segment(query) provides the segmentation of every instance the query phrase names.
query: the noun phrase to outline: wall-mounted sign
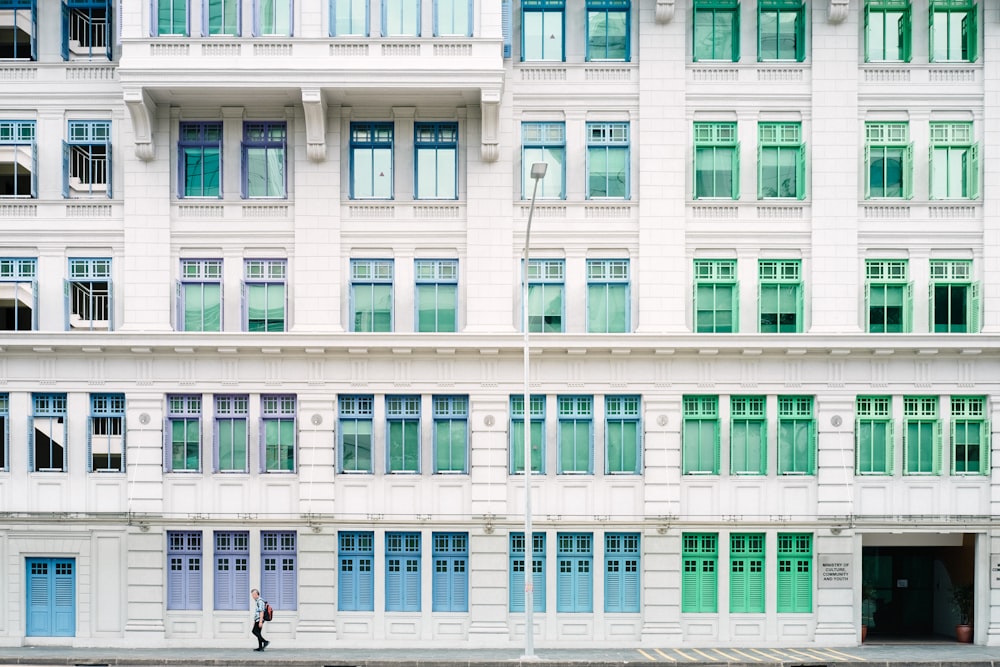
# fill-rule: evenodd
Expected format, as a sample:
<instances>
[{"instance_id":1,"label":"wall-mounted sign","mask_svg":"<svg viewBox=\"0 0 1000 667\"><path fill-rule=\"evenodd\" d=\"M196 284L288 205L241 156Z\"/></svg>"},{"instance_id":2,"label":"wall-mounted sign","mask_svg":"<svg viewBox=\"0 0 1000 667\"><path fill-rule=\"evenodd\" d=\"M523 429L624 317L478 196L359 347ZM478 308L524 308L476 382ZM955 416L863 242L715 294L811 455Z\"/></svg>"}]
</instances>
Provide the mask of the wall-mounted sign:
<instances>
[{"instance_id":1,"label":"wall-mounted sign","mask_svg":"<svg viewBox=\"0 0 1000 667\"><path fill-rule=\"evenodd\" d=\"M849 554L818 556L818 579L817 584L818 588L851 588L853 580L853 556Z\"/></svg>"}]
</instances>

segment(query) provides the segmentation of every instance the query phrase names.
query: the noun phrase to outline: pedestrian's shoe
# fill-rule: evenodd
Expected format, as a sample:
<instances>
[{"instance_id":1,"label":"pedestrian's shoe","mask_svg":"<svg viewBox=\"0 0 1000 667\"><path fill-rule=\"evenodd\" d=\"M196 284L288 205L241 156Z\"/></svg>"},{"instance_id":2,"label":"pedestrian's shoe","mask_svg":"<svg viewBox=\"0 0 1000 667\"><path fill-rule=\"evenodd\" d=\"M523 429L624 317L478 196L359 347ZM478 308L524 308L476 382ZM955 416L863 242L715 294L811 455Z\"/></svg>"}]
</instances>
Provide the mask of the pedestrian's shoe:
<instances>
[{"instance_id":1,"label":"pedestrian's shoe","mask_svg":"<svg viewBox=\"0 0 1000 667\"><path fill-rule=\"evenodd\" d=\"M263 646L253 649L255 652L259 652L264 650Z\"/></svg>"},{"instance_id":2,"label":"pedestrian's shoe","mask_svg":"<svg viewBox=\"0 0 1000 667\"><path fill-rule=\"evenodd\" d=\"M262 650L268 647L270 643L269 640L265 640L263 645Z\"/></svg>"}]
</instances>

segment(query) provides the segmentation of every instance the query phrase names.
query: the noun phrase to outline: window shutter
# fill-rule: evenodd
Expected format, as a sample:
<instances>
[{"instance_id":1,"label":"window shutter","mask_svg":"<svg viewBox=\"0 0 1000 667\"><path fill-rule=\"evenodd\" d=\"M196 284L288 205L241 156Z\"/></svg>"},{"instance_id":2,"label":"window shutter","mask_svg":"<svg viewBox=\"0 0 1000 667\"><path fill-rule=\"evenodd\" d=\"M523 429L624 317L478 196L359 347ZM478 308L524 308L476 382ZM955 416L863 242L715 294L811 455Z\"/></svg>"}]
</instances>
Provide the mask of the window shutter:
<instances>
[{"instance_id":1,"label":"window shutter","mask_svg":"<svg viewBox=\"0 0 1000 667\"><path fill-rule=\"evenodd\" d=\"M374 574L373 563L371 557L366 557L355 560L359 569L363 564L367 569L367 571L358 571L357 578L357 601L358 609L370 611L374 609Z\"/></svg>"},{"instance_id":2,"label":"window shutter","mask_svg":"<svg viewBox=\"0 0 1000 667\"><path fill-rule=\"evenodd\" d=\"M732 285L732 300L733 326L732 333L739 333L740 318L739 301L739 283L737 282Z\"/></svg>"},{"instance_id":3,"label":"window shutter","mask_svg":"<svg viewBox=\"0 0 1000 667\"><path fill-rule=\"evenodd\" d=\"M187 565L186 558L182 556L174 555L167 558L168 575L167 592L167 610L174 610L186 608L185 599L185 579L187 572Z\"/></svg>"},{"instance_id":4,"label":"window shutter","mask_svg":"<svg viewBox=\"0 0 1000 667\"><path fill-rule=\"evenodd\" d=\"M106 0L105 23L106 36L105 41L105 50L106 56L109 61L113 60L113 45L121 43L121 24L117 19L117 15L113 10L113 4L110 0ZM116 36L116 40L112 40L109 35L114 31Z\"/></svg>"},{"instance_id":5,"label":"window shutter","mask_svg":"<svg viewBox=\"0 0 1000 667\"><path fill-rule=\"evenodd\" d=\"M908 422L904 418L902 436L903 458L903 474L910 473L909 454L910 454L909 439L910 430Z\"/></svg>"},{"instance_id":6,"label":"window shutter","mask_svg":"<svg viewBox=\"0 0 1000 667\"><path fill-rule=\"evenodd\" d=\"M804 144L798 148L796 178L797 191L796 194L799 200L806 198L806 150Z\"/></svg>"},{"instance_id":7,"label":"window shutter","mask_svg":"<svg viewBox=\"0 0 1000 667\"><path fill-rule=\"evenodd\" d=\"M730 613L745 613L748 611L747 598L747 571L746 573L747 564L744 559L735 559L731 557L730 568Z\"/></svg>"},{"instance_id":8,"label":"window shutter","mask_svg":"<svg viewBox=\"0 0 1000 667\"><path fill-rule=\"evenodd\" d=\"M113 146L110 140L109 140L104 143L106 154L106 174L107 196L109 199L113 198L113 165L112 161L113 155Z\"/></svg>"},{"instance_id":9,"label":"window shutter","mask_svg":"<svg viewBox=\"0 0 1000 667\"><path fill-rule=\"evenodd\" d=\"M871 61L869 33L870 13L870 5L868 1L864 1L863 18L864 50L864 60L866 63Z\"/></svg>"},{"instance_id":10,"label":"window shutter","mask_svg":"<svg viewBox=\"0 0 1000 667\"><path fill-rule=\"evenodd\" d=\"M62 58L64 61L69 60L69 40L70 36L69 23L70 18L69 13L69 9L65 1L62 4L62 14L61 19L62 30L61 53Z\"/></svg>"},{"instance_id":11,"label":"window shutter","mask_svg":"<svg viewBox=\"0 0 1000 667\"><path fill-rule=\"evenodd\" d=\"M739 4L737 4L732 13L733 20L732 33L732 61L737 63L740 59L740 16L741 12Z\"/></svg>"},{"instance_id":12,"label":"window shutter","mask_svg":"<svg viewBox=\"0 0 1000 667\"><path fill-rule=\"evenodd\" d=\"M956 451L957 437L957 422L954 418L950 421L949 430L949 434L951 450L950 472L952 475L956 474L958 461L957 460Z\"/></svg>"},{"instance_id":13,"label":"window shutter","mask_svg":"<svg viewBox=\"0 0 1000 667\"><path fill-rule=\"evenodd\" d=\"M804 6L800 6L796 15L795 26L796 48L796 62L803 62L805 59L805 43L806 39L805 20L806 10Z\"/></svg>"},{"instance_id":14,"label":"window shutter","mask_svg":"<svg viewBox=\"0 0 1000 667\"><path fill-rule=\"evenodd\" d=\"M400 558L394 557L386 559L385 602L385 607L386 611L403 611L402 588L402 573L401 571L404 566ZM394 572L390 571L388 568L394 564L400 569Z\"/></svg>"},{"instance_id":15,"label":"window shutter","mask_svg":"<svg viewBox=\"0 0 1000 667\"><path fill-rule=\"evenodd\" d=\"M935 311L936 292L935 288L936 284L932 281L929 285L928 294L928 331L934 334L936 326Z\"/></svg>"},{"instance_id":16,"label":"window shutter","mask_svg":"<svg viewBox=\"0 0 1000 667\"><path fill-rule=\"evenodd\" d=\"M64 198L69 198L70 160L70 146L68 142L63 141L63 189L62 193Z\"/></svg>"},{"instance_id":17,"label":"window shutter","mask_svg":"<svg viewBox=\"0 0 1000 667\"><path fill-rule=\"evenodd\" d=\"M114 284L109 276L108 285L108 300L107 313L108 331L114 331L115 327L114 291Z\"/></svg>"},{"instance_id":18,"label":"window shutter","mask_svg":"<svg viewBox=\"0 0 1000 667\"><path fill-rule=\"evenodd\" d=\"M579 559L576 564L578 577L577 584L577 597L576 610L583 612L593 612L593 565L591 559Z\"/></svg>"},{"instance_id":19,"label":"window shutter","mask_svg":"<svg viewBox=\"0 0 1000 667\"><path fill-rule=\"evenodd\" d=\"M779 613L793 611L793 599L792 592L793 588L792 573L791 571L795 564L789 559L783 558L778 560L778 569L776 581L776 611Z\"/></svg>"},{"instance_id":20,"label":"window shutter","mask_svg":"<svg viewBox=\"0 0 1000 667\"><path fill-rule=\"evenodd\" d=\"M979 161L979 151L978 142L969 147L969 158L967 162L967 172L966 176L968 185L968 190L967 195L969 199L978 199L979 195L979 182L980 178Z\"/></svg>"},{"instance_id":21,"label":"window shutter","mask_svg":"<svg viewBox=\"0 0 1000 667\"><path fill-rule=\"evenodd\" d=\"M546 607L546 594L544 566L542 566L540 572L535 572L532 565L533 595L533 609L537 612L544 612ZM541 566L543 561L533 558L533 562L537 560Z\"/></svg>"},{"instance_id":22,"label":"window shutter","mask_svg":"<svg viewBox=\"0 0 1000 667\"><path fill-rule=\"evenodd\" d=\"M804 286L800 283L795 287L795 298L796 304L795 308L796 322L796 327L795 331L799 333L805 331L804 312Z\"/></svg>"},{"instance_id":23,"label":"window shutter","mask_svg":"<svg viewBox=\"0 0 1000 667\"><path fill-rule=\"evenodd\" d=\"M162 450L163 468L165 472L172 472L172 423L169 418L165 418L164 422L164 426L162 434Z\"/></svg>"},{"instance_id":24,"label":"window shutter","mask_svg":"<svg viewBox=\"0 0 1000 667\"><path fill-rule=\"evenodd\" d=\"M560 559L558 562L559 571L557 577L557 612L568 612L575 611L574 602L577 596L576 583L574 572L576 564L573 559Z\"/></svg>"},{"instance_id":25,"label":"window shutter","mask_svg":"<svg viewBox=\"0 0 1000 667\"><path fill-rule=\"evenodd\" d=\"M420 611L420 573L419 560L415 558L408 558L403 560L403 585L404 583L403 596L404 610L409 611Z\"/></svg>"},{"instance_id":26,"label":"window shutter","mask_svg":"<svg viewBox=\"0 0 1000 667\"><path fill-rule=\"evenodd\" d=\"M344 611L357 609L357 582L358 576L356 559L342 555L339 558L337 583L338 589L338 598L337 602L338 610Z\"/></svg>"},{"instance_id":27,"label":"window shutter","mask_svg":"<svg viewBox=\"0 0 1000 667\"><path fill-rule=\"evenodd\" d=\"M71 291L71 281L64 279L64 323L66 332L70 330Z\"/></svg>"},{"instance_id":28,"label":"window shutter","mask_svg":"<svg viewBox=\"0 0 1000 667\"><path fill-rule=\"evenodd\" d=\"M740 142L737 142L734 147L732 168L733 172L732 195L732 199L736 200L740 197L739 178L740 157L741 147Z\"/></svg>"},{"instance_id":29,"label":"window shutter","mask_svg":"<svg viewBox=\"0 0 1000 667\"><path fill-rule=\"evenodd\" d=\"M764 199L763 185L764 181L763 154L764 149L758 137L757 156L757 193L758 199Z\"/></svg>"},{"instance_id":30,"label":"window shutter","mask_svg":"<svg viewBox=\"0 0 1000 667\"><path fill-rule=\"evenodd\" d=\"M908 333L912 331L913 294L913 282L905 284L904 291L903 318L903 332Z\"/></svg>"},{"instance_id":31,"label":"window shutter","mask_svg":"<svg viewBox=\"0 0 1000 667\"><path fill-rule=\"evenodd\" d=\"M31 0L31 57L32 61L37 61L37 3L36 5L37 0Z\"/></svg>"},{"instance_id":32,"label":"window shutter","mask_svg":"<svg viewBox=\"0 0 1000 667\"><path fill-rule=\"evenodd\" d=\"M261 586L261 596L272 603L272 607L276 607L280 605L279 599L280 595L280 584L278 575L280 568L279 557L275 556L263 556L262 561Z\"/></svg>"},{"instance_id":33,"label":"window shutter","mask_svg":"<svg viewBox=\"0 0 1000 667\"><path fill-rule=\"evenodd\" d=\"M866 200L871 198L871 165L870 146L867 142L864 147L864 161L863 161L865 172L863 179L864 183L864 197Z\"/></svg>"},{"instance_id":34,"label":"window shutter","mask_svg":"<svg viewBox=\"0 0 1000 667\"><path fill-rule=\"evenodd\" d=\"M911 60L911 13L909 7L906 8L898 25L898 42L900 46L902 61L909 63Z\"/></svg>"},{"instance_id":35,"label":"window shutter","mask_svg":"<svg viewBox=\"0 0 1000 667\"><path fill-rule=\"evenodd\" d=\"M913 179L913 144L909 143L905 148L903 155L903 197L906 199L912 199L913 195L912 185Z\"/></svg>"},{"instance_id":36,"label":"window shutter","mask_svg":"<svg viewBox=\"0 0 1000 667\"><path fill-rule=\"evenodd\" d=\"M942 465L942 425L940 419L934 422L934 442L932 443L934 448L933 457L933 474L938 475L941 473Z\"/></svg>"},{"instance_id":37,"label":"window shutter","mask_svg":"<svg viewBox=\"0 0 1000 667\"><path fill-rule=\"evenodd\" d=\"M969 286L969 331L972 333L978 333L981 327L980 318L981 318L980 303L980 282L972 282Z\"/></svg>"},{"instance_id":38,"label":"window shutter","mask_svg":"<svg viewBox=\"0 0 1000 667\"><path fill-rule=\"evenodd\" d=\"M278 571L279 587L279 595L275 596L278 601L277 605L272 604L273 607L285 610L292 610L297 608L297 564L296 559L292 556L286 556L279 560L281 564Z\"/></svg>"},{"instance_id":39,"label":"window shutter","mask_svg":"<svg viewBox=\"0 0 1000 667\"><path fill-rule=\"evenodd\" d=\"M509 581L509 608L511 612L525 612L524 601L524 586L525 580L524 575L524 571L517 571L511 566ZM514 557L511 564L517 558Z\"/></svg>"},{"instance_id":40,"label":"window shutter","mask_svg":"<svg viewBox=\"0 0 1000 667\"><path fill-rule=\"evenodd\" d=\"M605 612L618 613L624 611L622 595L623 593L624 564L623 559L617 558L606 557L605 566Z\"/></svg>"},{"instance_id":41,"label":"window shutter","mask_svg":"<svg viewBox=\"0 0 1000 667\"><path fill-rule=\"evenodd\" d=\"M991 437L991 425L989 420L983 420L981 427L980 465L980 474L989 475L990 471L989 467L990 461Z\"/></svg>"},{"instance_id":42,"label":"window shutter","mask_svg":"<svg viewBox=\"0 0 1000 667\"><path fill-rule=\"evenodd\" d=\"M929 18L928 51L929 62L935 62L934 46L934 30L935 10L933 2L931 2L928 12Z\"/></svg>"},{"instance_id":43,"label":"window shutter","mask_svg":"<svg viewBox=\"0 0 1000 667\"><path fill-rule=\"evenodd\" d=\"M713 453L713 474L719 474L721 469L721 430L719 421L717 418L712 424L714 436L713 443L714 452Z\"/></svg>"},{"instance_id":44,"label":"window shutter","mask_svg":"<svg viewBox=\"0 0 1000 667\"><path fill-rule=\"evenodd\" d=\"M451 597L452 595L451 608L455 611L468 612L468 559L457 560L452 562L452 580Z\"/></svg>"},{"instance_id":45,"label":"window shutter","mask_svg":"<svg viewBox=\"0 0 1000 667\"><path fill-rule=\"evenodd\" d=\"M202 592L203 587L202 564L202 557L201 554L187 558L187 569L186 573L187 587L187 598L186 602L189 609L202 609L203 605L202 601L203 597Z\"/></svg>"},{"instance_id":46,"label":"window shutter","mask_svg":"<svg viewBox=\"0 0 1000 667\"><path fill-rule=\"evenodd\" d=\"M945 199L949 196L947 183L948 177L946 166L946 156L939 168L935 163L935 148L932 144L928 149L928 196L930 200L939 199L936 195L936 182L935 175L939 173L938 179L945 184L943 187Z\"/></svg>"},{"instance_id":47,"label":"window shutter","mask_svg":"<svg viewBox=\"0 0 1000 667\"><path fill-rule=\"evenodd\" d=\"M758 1L757 4L756 30L757 42L757 62L763 62L763 55L761 51L761 17L762 3Z\"/></svg>"},{"instance_id":48,"label":"window shutter","mask_svg":"<svg viewBox=\"0 0 1000 667\"><path fill-rule=\"evenodd\" d=\"M700 611L713 613L717 611L718 606L717 601L718 594L717 573L716 561L705 557L701 562L702 573L701 584L701 606Z\"/></svg>"},{"instance_id":49,"label":"window shutter","mask_svg":"<svg viewBox=\"0 0 1000 667\"><path fill-rule=\"evenodd\" d=\"M241 291L240 289L241 296L241 330L245 332L248 331L248 296L247 292L249 288L246 282L241 280Z\"/></svg>"},{"instance_id":50,"label":"window shutter","mask_svg":"<svg viewBox=\"0 0 1000 667\"><path fill-rule=\"evenodd\" d=\"M28 436L27 440L28 448L28 471L33 472L36 470L35 465L35 440L34 417L29 415L27 432Z\"/></svg>"},{"instance_id":51,"label":"window shutter","mask_svg":"<svg viewBox=\"0 0 1000 667\"><path fill-rule=\"evenodd\" d=\"M812 567L811 558L800 558L793 561L793 565L796 569L795 594L795 600L794 611L808 613L812 611L812 578L811 573Z\"/></svg>"},{"instance_id":52,"label":"window shutter","mask_svg":"<svg viewBox=\"0 0 1000 667\"><path fill-rule=\"evenodd\" d=\"M865 303L864 302L865 332L871 332L871 309L870 305L871 287L871 283L866 280L864 297Z\"/></svg>"},{"instance_id":53,"label":"window shutter","mask_svg":"<svg viewBox=\"0 0 1000 667\"><path fill-rule=\"evenodd\" d=\"M700 579L698 570L699 564L697 559L683 559L682 564L683 571L682 576L682 612L694 612L700 610L698 602L699 596L699 583Z\"/></svg>"},{"instance_id":54,"label":"window shutter","mask_svg":"<svg viewBox=\"0 0 1000 667\"><path fill-rule=\"evenodd\" d=\"M32 305L31 324L32 330L38 330L39 310L39 292L37 279L32 279L31 283L32 291Z\"/></svg>"},{"instance_id":55,"label":"window shutter","mask_svg":"<svg viewBox=\"0 0 1000 667\"><path fill-rule=\"evenodd\" d=\"M978 32L977 19L978 5L973 5L967 12L961 23L963 45L965 46L967 55L968 62L975 62L977 58L977 42Z\"/></svg>"},{"instance_id":56,"label":"window shutter","mask_svg":"<svg viewBox=\"0 0 1000 667\"><path fill-rule=\"evenodd\" d=\"M265 424L263 419L258 419L258 462L259 464L258 473L264 473L268 472L266 465L266 431Z\"/></svg>"},{"instance_id":57,"label":"window shutter","mask_svg":"<svg viewBox=\"0 0 1000 667\"><path fill-rule=\"evenodd\" d=\"M812 475L816 475L816 468L818 447L817 436L817 430L815 421L810 421L807 423L809 448L808 455L808 474Z\"/></svg>"},{"instance_id":58,"label":"window shutter","mask_svg":"<svg viewBox=\"0 0 1000 667\"><path fill-rule=\"evenodd\" d=\"M894 423L891 419L886 422L886 474L892 474L894 470L894 432L895 428Z\"/></svg>"}]
</instances>

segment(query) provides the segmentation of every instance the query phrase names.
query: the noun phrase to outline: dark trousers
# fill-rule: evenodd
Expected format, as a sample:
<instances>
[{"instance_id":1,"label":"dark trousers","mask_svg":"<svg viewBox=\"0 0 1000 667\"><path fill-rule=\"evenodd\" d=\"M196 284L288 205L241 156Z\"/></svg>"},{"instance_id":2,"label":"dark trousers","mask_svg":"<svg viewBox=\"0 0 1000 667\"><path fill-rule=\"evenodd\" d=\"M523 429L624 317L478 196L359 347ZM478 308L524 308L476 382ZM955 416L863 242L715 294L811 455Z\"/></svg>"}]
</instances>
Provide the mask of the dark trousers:
<instances>
[{"instance_id":1,"label":"dark trousers","mask_svg":"<svg viewBox=\"0 0 1000 667\"><path fill-rule=\"evenodd\" d=\"M265 640L262 634L262 623L260 626L255 620L252 626L252 634L257 638L258 642L258 647L264 647Z\"/></svg>"}]
</instances>

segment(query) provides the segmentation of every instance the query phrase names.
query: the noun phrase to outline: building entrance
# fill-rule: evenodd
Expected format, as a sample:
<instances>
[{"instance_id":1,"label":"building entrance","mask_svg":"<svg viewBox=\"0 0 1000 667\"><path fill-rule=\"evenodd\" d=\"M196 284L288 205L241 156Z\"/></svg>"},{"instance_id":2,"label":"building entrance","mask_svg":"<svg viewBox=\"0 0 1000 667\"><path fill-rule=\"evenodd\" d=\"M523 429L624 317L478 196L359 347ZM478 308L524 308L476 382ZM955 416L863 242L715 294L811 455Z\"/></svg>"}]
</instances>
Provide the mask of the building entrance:
<instances>
[{"instance_id":1,"label":"building entrance","mask_svg":"<svg viewBox=\"0 0 1000 667\"><path fill-rule=\"evenodd\" d=\"M27 595L26 600L27 617L26 636L53 637L75 636L75 558L26 558L26 566Z\"/></svg>"}]
</instances>

